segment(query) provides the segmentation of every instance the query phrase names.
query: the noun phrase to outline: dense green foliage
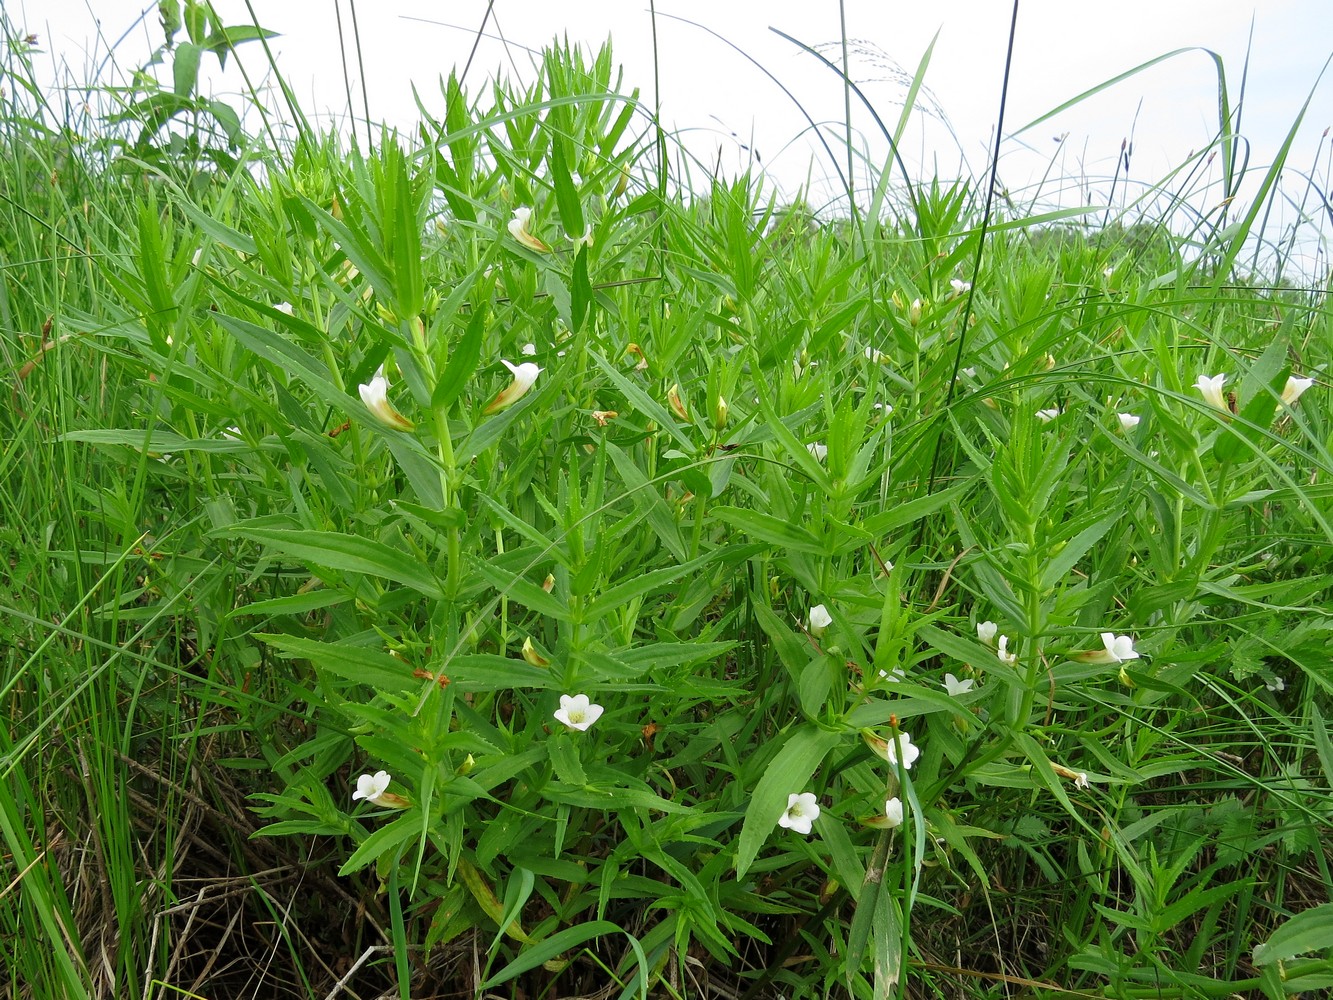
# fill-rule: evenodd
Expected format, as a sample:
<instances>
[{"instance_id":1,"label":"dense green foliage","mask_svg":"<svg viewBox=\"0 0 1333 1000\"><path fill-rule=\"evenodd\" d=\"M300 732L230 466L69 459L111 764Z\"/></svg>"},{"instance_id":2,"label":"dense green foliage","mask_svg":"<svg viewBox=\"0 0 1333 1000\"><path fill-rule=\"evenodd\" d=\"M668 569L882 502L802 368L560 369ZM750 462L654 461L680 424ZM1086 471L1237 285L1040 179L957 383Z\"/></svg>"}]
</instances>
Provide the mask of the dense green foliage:
<instances>
[{"instance_id":1,"label":"dense green foliage","mask_svg":"<svg viewBox=\"0 0 1333 1000\"><path fill-rule=\"evenodd\" d=\"M982 238L982 204L970 182L884 187L878 212L828 222L774 200L748 175L675 193L644 110L618 89L610 54L551 49L530 88L495 84L480 98L451 79L424 108L419 136L380 135L371 151L305 130L290 147L249 139L216 103L150 87L95 140L53 120L35 92L11 93L0 123L0 350L8 388L3 409L0 727L0 931L4 996L728 996L1034 995L1276 997L1330 988L1333 643L1329 385L1333 321L1321 288L1267 287L1233 269L1247 226L1214 225L1186 248L1154 220L1093 232L1001 216ZM199 56L258 39L197 18L186 25ZM6 79L24 79L22 45L12 44Z\"/></svg>"}]
</instances>

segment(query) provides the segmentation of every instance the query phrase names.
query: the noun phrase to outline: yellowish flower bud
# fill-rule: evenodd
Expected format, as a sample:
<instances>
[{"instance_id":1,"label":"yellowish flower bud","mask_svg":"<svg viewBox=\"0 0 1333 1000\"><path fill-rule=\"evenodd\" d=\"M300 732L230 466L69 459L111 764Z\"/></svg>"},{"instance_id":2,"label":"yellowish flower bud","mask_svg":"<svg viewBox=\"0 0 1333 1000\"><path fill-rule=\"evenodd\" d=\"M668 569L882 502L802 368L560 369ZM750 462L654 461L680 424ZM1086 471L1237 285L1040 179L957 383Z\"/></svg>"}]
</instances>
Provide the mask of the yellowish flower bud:
<instances>
[{"instance_id":1,"label":"yellowish flower bud","mask_svg":"<svg viewBox=\"0 0 1333 1000\"><path fill-rule=\"evenodd\" d=\"M670 409L680 420L688 422L690 419L688 412L680 399L679 384L674 384L668 389L667 398Z\"/></svg>"},{"instance_id":2,"label":"yellowish flower bud","mask_svg":"<svg viewBox=\"0 0 1333 1000\"><path fill-rule=\"evenodd\" d=\"M725 428L727 422L729 411L729 407L725 398L719 395L714 407L714 418L713 425L715 429L720 432Z\"/></svg>"},{"instance_id":3,"label":"yellowish flower bud","mask_svg":"<svg viewBox=\"0 0 1333 1000\"><path fill-rule=\"evenodd\" d=\"M522 648L522 656L525 661L532 666L541 667L549 666L551 661L539 653L533 643L530 637L525 638Z\"/></svg>"}]
</instances>

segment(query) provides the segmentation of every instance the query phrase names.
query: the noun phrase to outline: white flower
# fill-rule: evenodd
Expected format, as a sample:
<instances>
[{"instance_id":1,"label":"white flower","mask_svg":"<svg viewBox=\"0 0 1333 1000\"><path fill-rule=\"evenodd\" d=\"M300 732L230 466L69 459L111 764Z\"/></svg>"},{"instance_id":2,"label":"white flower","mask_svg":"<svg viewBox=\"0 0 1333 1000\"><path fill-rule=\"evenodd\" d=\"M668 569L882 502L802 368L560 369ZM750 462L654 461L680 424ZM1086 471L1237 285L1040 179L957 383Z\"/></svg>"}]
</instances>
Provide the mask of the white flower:
<instances>
[{"instance_id":1,"label":"white flower","mask_svg":"<svg viewBox=\"0 0 1333 1000\"><path fill-rule=\"evenodd\" d=\"M535 356L537 352L536 345L532 343L528 343L521 346L521 356Z\"/></svg>"},{"instance_id":2,"label":"white flower","mask_svg":"<svg viewBox=\"0 0 1333 1000\"><path fill-rule=\"evenodd\" d=\"M987 620L976 625L978 638L983 644L990 645L994 642L998 627L995 622Z\"/></svg>"},{"instance_id":3,"label":"white flower","mask_svg":"<svg viewBox=\"0 0 1333 1000\"><path fill-rule=\"evenodd\" d=\"M777 822L780 827L790 829L802 835L807 835L811 833L813 821L819 817L821 810L813 793L790 793L787 808Z\"/></svg>"},{"instance_id":4,"label":"white flower","mask_svg":"<svg viewBox=\"0 0 1333 1000\"><path fill-rule=\"evenodd\" d=\"M294 314L294 308L290 302L283 301L274 304L273 307L276 311L283 313L290 316Z\"/></svg>"},{"instance_id":5,"label":"white flower","mask_svg":"<svg viewBox=\"0 0 1333 1000\"><path fill-rule=\"evenodd\" d=\"M1103 276L1108 279L1112 277L1114 273L1114 266L1107 266L1103 271Z\"/></svg>"},{"instance_id":6,"label":"white flower","mask_svg":"<svg viewBox=\"0 0 1333 1000\"><path fill-rule=\"evenodd\" d=\"M885 416L891 415L894 411L893 405L880 402L875 402L872 407L872 411L877 411L882 410Z\"/></svg>"},{"instance_id":7,"label":"white flower","mask_svg":"<svg viewBox=\"0 0 1333 1000\"><path fill-rule=\"evenodd\" d=\"M1142 421L1139 416L1129 413L1117 413L1117 417L1122 431L1128 432L1137 426Z\"/></svg>"},{"instance_id":8,"label":"white flower","mask_svg":"<svg viewBox=\"0 0 1333 1000\"><path fill-rule=\"evenodd\" d=\"M886 800L884 809L886 824L886 828L892 829L902 825L904 818L904 807L902 801L896 796Z\"/></svg>"},{"instance_id":9,"label":"white flower","mask_svg":"<svg viewBox=\"0 0 1333 1000\"><path fill-rule=\"evenodd\" d=\"M594 243L593 226L588 223L582 236L569 236L566 232L566 236L571 242L575 251L584 246L591 248Z\"/></svg>"},{"instance_id":10,"label":"white flower","mask_svg":"<svg viewBox=\"0 0 1333 1000\"><path fill-rule=\"evenodd\" d=\"M1274 675L1272 680L1264 684L1267 690L1275 693L1285 691L1285 680L1280 676Z\"/></svg>"},{"instance_id":11,"label":"white flower","mask_svg":"<svg viewBox=\"0 0 1333 1000\"><path fill-rule=\"evenodd\" d=\"M970 291L972 287L971 283L957 278L949 280L951 287L955 295L963 295Z\"/></svg>"},{"instance_id":12,"label":"white flower","mask_svg":"<svg viewBox=\"0 0 1333 1000\"><path fill-rule=\"evenodd\" d=\"M1036 417L1043 423L1047 423L1052 421L1061 415L1062 411L1058 408L1050 408L1036 411Z\"/></svg>"},{"instance_id":13,"label":"white flower","mask_svg":"<svg viewBox=\"0 0 1333 1000\"><path fill-rule=\"evenodd\" d=\"M1229 413L1228 406L1223 396L1223 387L1226 377L1224 373L1214 376L1199 375L1193 387L1202 394L1206 402L1215 408Z\"/></svg>"},{"instance_id":14,"label":"white flower","mask_svg":"<svg viewBox=\"0 0 1333 1000\"><path fill-rule=\"evenodd\" d=\"M358 386L360 397L365 405L379 421L389 428L402 431L410 431L415 427L414 423L399 413L387 399L389 383L381 365L370 382Z\"/></svg>"},{"instance_id":15,"label":"white flower","mask_svg":"<svg viewBox=\"0 0 1333 1000\"><path fill-rule=\"evenodd\" d=\"M818 461L825 461L827 454L827 446L821 443L811 443L807 445L808 452Z\"/></svg>"},{"instance_id":16,"label":"white flower","mask_svg":"<svg viewBox=\"0 0 1333 1000\"><path fill-rule=\"evenodd\" d=\"M1087 788L1091 786L1086 772L1077 772L1074 778L1074 784L1076 788Z\"/></svg>"},{"instance_id":17,"label":"white flower","mask_svg":"<svg viewBox=\"0 0 1333 1000\"><path fill-rule=\"evenodd\" d=\"M1281 401L1289 406L1294 405L1301 395L1313 385L1315 379L1290 375L1281 394Z\"/></svg>"},{"instance_id":18,"label":"white flower","mask_svg":"<svg viewBox=\"0 0 1333 1000\"><path fill-rule=\"evenodd\" d=\"M957 678L951 673L946 673L944 677L943 684L947 692L952 698L968 692L972 689L974 683L974 679L965 679L961 680Z\"/></svg>"},{"instance_id":19,"label":"white flower","mask_svg":"<svg viewBox=\"0 0 1333 1000\"><path fill-rule=\"evenodd\" d=\"M824 604L820 604L811 608L809 615L809 632L818 638L833 621Z\"/></svg>"},{"instance_id":20,"label":"white flower","mask_svg":"<svg viewBox=\"0 0 1333 1000\"><path fill-rule=\"evenodd\" d=\"M532 210L527 207L519 207L514 209L514 218L509 221L508 230L515 240L527 248L536 252L548 252L549 248L529 231L529 224Z\"/></svg>"},{"instance_id":21,"label":"white flower","mask_svg":"<svg viewBox=\"0 0 1333 1000\"><path fill-rule=\"evenodd\" d=\"M863 730L863 739L871 750L895 768L901 756L903 769L909 769L920 755L920 749L912 743L910 735L903 731L887 740L876 736L868 730Z\"/></svg>"},{"instance_id":22,"label":"white flower","mask_svg":"<svg viewBox=\"0 0 1333 1000\"><path fill-rule=\"evenodd\" d=\"M570 729L576 731L585 731L599 719L604 710L603 706L591 702L586 694L579 694L574 696L560 695L560 708L553 713L555 718Z\"/></svg>"},{"instance_id":23,"label":"white flower","mask_svg":"<svg viewBox=\"0 0 1333 1000\"><path fill-rule=\"evenodd\" d=\"M224 429L221 436L224 440L239 441L243 441L243 436L240 428L235 424Z\"/></svg>"},{"instance_id":24,"label":"white flower","mask_svg":"<svg viewBox=\"0 0 1333 1000\"><path fill-rule=\"evenodd\" d=\"M381 799L391 782L391 777L384 769L372 774L362 774L357 778L356 789L352 796L353 801L365 799L372 804L379 804Z\"/></svg>"},{"instance_id":25,"label":"white flower","mask_svg":"<svg viewBox=\"0 0 1333 1000\"><path fill-rule=\"evenodd\" d=\"M997 653L997 657L1000 662L1007 666L1012 666L1017 663L1018 657L1016 653L1010 653L1007 651L1008 637L1004 635L1000 635L998 639Z\"/></svg>"},{"instance_id":26,"label":"white flower","mask_svg":"<svg viewBox=\"0 0 1333 1000\"><path fill-rule=\"evenodd\" d=\"M513 381L492 400L482 412L488 416L511 405L523 396L532 386L543 369L533 362L525 362L516 366L502 358L501 363L507 367L513 375Z\"/></svg>"},{"instance_id":27,"label":"white flower","mask_svg":"<svg viewBox=\"0 0 1333 1000\"><path fill-rule=\"evenodd\" d=\"M1133 639L1127 635L1115 635L1111 632L1104 632L1099 635L1103 642L1106 654L1115 662L1119 663L1127 660L1140 658L1140 654L1135 650Z\"/></svg>"},{"instance_id":28,"label":"white flower","mask_svg":"<svg viewBox=\"0 0 1333 1000\"><path fill-rule=\"evenodd\" d=\"M889 357L878 350L868 346L864 350L864 354L865 358L875 364L885 364L889 362Z\"/></svg>"},{"instance_id":29,"label":"white flower","mask_svg":"<svg viewBox=\"0 0 1333 1000\"><path fill-rule=\"evenodd\" d=\"M969 378L977 378L977 371L975 367L966 367L961 370L961 374Z\"/></svg>"},{"instance_id":30,"label":"white flower","mask_svg":"<svg viewBox=\"0 0 1333 1000\"><path fill-rule=\"evenodd\" d=\"M883 669L879 670L879 678L889 683L898 683L906 678L906 672L901 666L893 667L892 672Z\"/></svg>"},{"instance_id":31,"label":"white flower","mask_svg":"<svg viewBox=\"0 0 1333 1000\"><path fill-rule=\"evenodd\" d=\"M910 305L908 312L908 317L910 325L914 327L918 325L921 319L923 308L923 304L921 298L915 298Z\"/></svg>"}]
</instances>

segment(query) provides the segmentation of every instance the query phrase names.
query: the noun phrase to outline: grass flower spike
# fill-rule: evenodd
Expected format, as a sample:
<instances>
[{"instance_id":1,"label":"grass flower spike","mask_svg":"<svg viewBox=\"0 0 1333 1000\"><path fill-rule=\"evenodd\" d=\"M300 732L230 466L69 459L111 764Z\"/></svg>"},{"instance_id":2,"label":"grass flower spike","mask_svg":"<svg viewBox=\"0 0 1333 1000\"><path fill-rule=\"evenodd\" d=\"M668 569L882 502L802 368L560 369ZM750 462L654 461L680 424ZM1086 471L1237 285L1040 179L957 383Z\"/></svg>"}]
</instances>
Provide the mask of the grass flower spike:
<instances>
[{"instance_id":1,"label":"grass flower spike","mask_svg":"<svg viewBox=\"0 0 1333 1000\"><path fill-rule=\"evenodd\" d=\"M1281 395L1281 401L1288 406L1293 406L1303 393L1313 385L1315 379L1290 375L1287 380Z\"/></svg>"},{"instance_id":2,"label":"grass flower spike","mask_svg":"<svg viewBox=\"0 0 1333 1000\"><path fill-rule=\"evenodd\" d=\"M787 807L778 820L779 826L803 835L810 835L813 822L819 817L821 810L813 793L790 793Z\"/></svg>"},{"instance_id":3,"label":"grass flower spike","mask_svg":"<svg viewBox=\"0 0 1333 1000\"><path fill-rule=\"evenodd\" d=\"M1194 386L1203 396L1206 402L1215 408L1224 412L1229 412L1229 408L1223 395L1223 387L1226 377L1224 373L1214 376L1199 376Z\"/></svg>"},{"instance_id":4,"label":"grass flower spike","mask_svg":"<svg viewBox=\"0 0 1333 1000\"><path fill-rule=\"evenodd\" d=\"M392 429L402 431L412 431L416 425L395 409L386 396L390 385L381 365L370 382L358 386L360 396L364 404L381 423Z\"/></svg>"},{"instance_id":5,"label":"grass flower spike","mask_svg":"<svg viewBox=\"0 0 1333 1000\"><path fill-rule=\"evenodd\" d=\"M600 717L604 710L603 706L591 702L586 694L579 694L574 696L560 695L560 708L553 713L557 720L573 731L587 731Z\"/></svg>"},{"instance_id":6,"label":"grass flower spike","mask_svg":"<svg viewBox=\"0 0 1333 1000\"><path fill-rule=\"evenodd\" d=\"M527 207L519 207L514 209L514 217L508 222L508 230L515 240L525 247L536 252L543 253L549 252L549 248L540 240L531 233L529 226L532 210Z\"/></svg>"},{"instance_id":7,"label":"grass flower spike","mask_svg":"<svg viewBox=\"0 0 1333 1000\"><path fill-rule=\"evenodd\" d=\"M492 400L483 411L487 416L493 414L511 405L527 393L543 370L535 362L525 362L517 366L502 358L500 362L509 369L513 376L513 381Z\"/></svg>"}]
</instances>

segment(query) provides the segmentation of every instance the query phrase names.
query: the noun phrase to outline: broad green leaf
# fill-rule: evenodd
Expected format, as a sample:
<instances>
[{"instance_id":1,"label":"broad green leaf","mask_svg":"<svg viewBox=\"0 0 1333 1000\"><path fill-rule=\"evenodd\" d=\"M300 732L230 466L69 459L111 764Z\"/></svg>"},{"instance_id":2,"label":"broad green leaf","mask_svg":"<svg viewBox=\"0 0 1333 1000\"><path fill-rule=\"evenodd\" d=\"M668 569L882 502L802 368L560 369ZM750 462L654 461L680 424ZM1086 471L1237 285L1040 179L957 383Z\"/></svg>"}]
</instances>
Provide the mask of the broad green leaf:
<instances>
[{"instance_id":1,"label":"broad green leaf","mask_svg":"<svg viewBox=\"0 0 1333 1000\"><path fill-rule=\"evenodd\" d=\"M1333 903L1323 903L1304 910L1291 917L1275 930L1268 940L1256 946L1253 953L1253 961L1258 967L1284 961L1305 953L1333 949Z\"/></svg>"},{"instance_id":2,"label":"broad green leaf","mask_svg":"<svg viewBox=\"0 0 1333 1000\"><path fill-rule=\"evenodd\" d=\"M750 537L785 550L820 555L826 554L827 549L823 541L805 529L785 519L746 508L719 506L709 510L709 515L739 528Z\"/></svg>"},{"instance_id":3,"label":"broad green leaf","mask_svg":"<svg viewBox=\"0 0 1333 1000\"><path fill-rule=\"evenodd\" d=\"M830 750L841 741L840 733L806 724L789 733L782 747L769 764L756 787L747 810L737 847L736 863L737 879L742 879L757 855L760 848L777 827L777 822L786 810L789 794L807 792L806 783Z\"/></svg>"},{"instance_id":4,"label":"broad green leaf","mask_svg":"<svg viewBox=\"0 0 1333 1000\"><path fill-rule=\"evenodd\" d=\"M263 545L285 556L299 560L312 567L324 567L342 572L362 574L381 578L405 585L427 597L440 598L444 594L432 571L408 552L368 538L330 531L257 527L239 525L225 530Z\"/></svg>"},{"instance_id":5,"label":"broad green leaf","mask_svg":"<svg viewBox=\"0 0 1333 1000\"><path fill-rule=\"evenodd\" d=\"M410 665L378 649L346 643L328 642L283 634L261 634L255 636L287 659L305 659L319 667L346 679L388 692L419 689L422 682L414 676Z\"/></svg>"}]
</instances>

